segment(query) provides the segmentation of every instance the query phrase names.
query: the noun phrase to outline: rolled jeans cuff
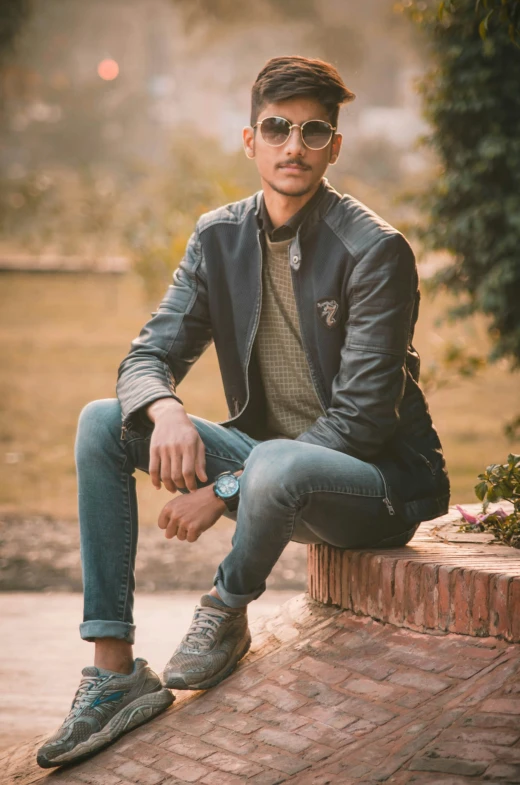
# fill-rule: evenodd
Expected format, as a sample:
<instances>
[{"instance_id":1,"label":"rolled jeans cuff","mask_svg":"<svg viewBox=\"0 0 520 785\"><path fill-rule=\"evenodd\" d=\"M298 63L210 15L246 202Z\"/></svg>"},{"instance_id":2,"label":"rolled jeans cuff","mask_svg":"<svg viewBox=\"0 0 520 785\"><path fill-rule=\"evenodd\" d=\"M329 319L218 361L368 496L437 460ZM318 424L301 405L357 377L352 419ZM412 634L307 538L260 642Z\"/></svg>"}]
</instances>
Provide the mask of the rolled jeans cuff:
<instances>
[{"instance_id":1,"label":"rolled jeans cuff","mask_svg":"<svg viewBox=\"0 0 520 785\"><path fill-rule=\"evenodd\" d=\"M83 640L92 641L98 638L106 638L110 637L123 640L131 644L135 643L135 625L126 622L101 620L91 620L79 624L80 635Z\"/></svg>"},{"instance_id":2,"label":"rolled jeans cuff","mask_svg":"<svg viewBox=\"0 0 520 785\"><path fill-rule=\"evenodd\" d=\"M245 606L259 597L265 590L265 584L259 589L252 593L243 595L232 594L226 590L219 574L215 576L214 584L220 597L225 604L232 608L240 608Z\"/></svg>"}]
</instances>

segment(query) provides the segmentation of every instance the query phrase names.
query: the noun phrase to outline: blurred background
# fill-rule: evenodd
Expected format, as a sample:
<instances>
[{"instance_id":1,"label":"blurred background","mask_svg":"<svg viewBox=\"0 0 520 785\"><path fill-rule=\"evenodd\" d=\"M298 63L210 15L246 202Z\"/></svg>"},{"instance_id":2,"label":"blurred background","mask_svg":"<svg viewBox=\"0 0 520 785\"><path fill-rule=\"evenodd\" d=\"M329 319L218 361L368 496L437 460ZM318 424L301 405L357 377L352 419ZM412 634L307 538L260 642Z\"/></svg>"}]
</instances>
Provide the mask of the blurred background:
<instances>
[{"instance_id":1,"label":"blurred background","mask_svg":"<svg viewBox=\"0 0 520 785\"><path fill-rule=\"evenodd\" d=\"M408 235L419 261L422 301L414 343L422 358L422 383L444 448L452 483L452 504L475 502L476 475L514 449L518 391L511 355L520 354L511 341L491 366L487 358L499 333L484 308L462 321L445 319L447 309L466 308L468 278L455 258L438 248L458 247L446 236L467 237L468 226L501 225L496 216L507 205L490 162L498 160L502 172L520 171L520 150L490 139L474 171L490 173L490 182L475 188L464 156L452 156L465 171L454 177L446 165L447 151L420 142L432 132L422 107L435 71L433 40L424 25L429 7L435 17L437 2L377 0L258 0L239 3L221 0L0 0L0 590L62 593L0 595L1 638L11 642L3 657L4 744L57 725L77 683L77 669L85 664L86 648L77 638L81 590L73 449L78 412L90 400L114 396L117 367L170 281L199 214L259 189L255 166L241 151L241 130L249 121L250 87L267 59L284 53L320 57L334 63L358 99L339 115L344 142L341 158L328 176L338 191L351 193ZM142 593L138 610L154 668L158 668L189 618L194 597L183 594L174 606L170 589L197 591L210 585L217 562L228 550L233 525L224 518L195 545L165 541L156 527L157 516L170 494L155 491L146 475L138 476L141 524L137 571L139 590L156 592L152 602ZM188 411L215 421L227 418L216 355L210 347L178 390ZM305 588L305 547L290 543L271 577L270 588L276 595L258 602L279 602L281 590L293 593ZM493 286L499 279L497 267L483 290L509 327L515 301L514 278L505 268L501 281L514 305L503 306ZM457 186L461 191L447 212L425 214L424 199L435 192L438 206ZM494 257L505 245L474 232L474 244ZM445 118L442 140L449 139L452 116L438 100L432 119ZM519 95L513 75L507 100L493 85L493 95L510 108ZM509 269L518 269L518 241L510 240ZM472 28L471 56L479 61L482 43ZM518 192L508 207L518 237ZM47 674L59 666L63 681L45 688ZM447 42L452 62L463 60L460 43ZM473 114L464 129L483 129L483 121ZM478 90L468 92L494 118ZM444 91L445 97L459 113L462 105ZM473 17L475 3L460 0ZM481 273L488 265L475 254Z\"/></svg>"}]
</instances>

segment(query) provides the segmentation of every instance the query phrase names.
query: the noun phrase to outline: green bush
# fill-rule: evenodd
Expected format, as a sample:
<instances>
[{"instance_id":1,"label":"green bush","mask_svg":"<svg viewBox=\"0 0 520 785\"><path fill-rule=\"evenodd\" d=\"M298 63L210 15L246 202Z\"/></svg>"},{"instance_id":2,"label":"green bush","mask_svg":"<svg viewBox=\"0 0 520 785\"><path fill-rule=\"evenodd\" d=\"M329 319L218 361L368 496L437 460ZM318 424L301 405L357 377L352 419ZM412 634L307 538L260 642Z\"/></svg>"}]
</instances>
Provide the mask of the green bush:
<instances>
[{"instance_id":1,"label":"green bush","mask_svg":"<svg viewBox=\"0 0 520 785\"><path fill-rule=\"evenodd\" d=\"M486 531L492 533L496 541L520 549L520 455L510 454L505 464L493 464L487 467L486 471L478 476L479 482L475 487L476 496L483 502L483 512L474 517L458 505L458 508L466 522L460 528L464 531ZM488 505L503 500L513 504L513 510L509 515L501 508L488 513Z\"/></svg>"},{"instance_id":2,"label":"green bush","mask_svg":"<svg viewBox=\"0 0 520 785\"><path fill-rule=\"evenodd\" d=\"M444 11L439 15L439 4L412 3L412 14L425 32L433 54L433 68L422 83L425 113L432 129L426 141L435 151L440 163L439 175L424 199L428 224L421 233L427 248L451 251L452 261L435 275L433 285L446 288L458 297L458 302L448 314L454 320L480 311L488 317L492 346L489 359L507 358L515 369L520 366L520 94L518 78L520 71L520 48L512 41L518 28L519 3L474 2L470 0L442 3ZM501 16L500 6L504 6L510 16Z\"/></svg>"}]
</instances>

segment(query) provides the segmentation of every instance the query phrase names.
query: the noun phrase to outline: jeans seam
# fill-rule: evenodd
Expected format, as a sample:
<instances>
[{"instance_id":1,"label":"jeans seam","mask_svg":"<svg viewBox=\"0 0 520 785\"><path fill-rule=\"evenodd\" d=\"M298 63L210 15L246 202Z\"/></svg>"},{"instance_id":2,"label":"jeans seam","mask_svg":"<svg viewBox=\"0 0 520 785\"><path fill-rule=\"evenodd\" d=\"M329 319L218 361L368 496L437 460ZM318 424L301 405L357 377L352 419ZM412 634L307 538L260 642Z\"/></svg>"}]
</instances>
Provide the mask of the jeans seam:
<instances>
[{"instance_id":1,"label":"jeans seam","mask_svg":"<svg viewBox=\"0 0 520 785\"><path fill-rule=\"evenodd\" d=\"M215 458L225 460L232 461L240 465L244 463L239 459L235 458L215 452L211 452L206 449L205 451L205 455ZM151 437L137 437L129 441L125 441L125 465L128 459L128 456L126 452L126 449L130 446L135 442L140 441L145 441Z\"/></svg>"},{"instance_id":2,"label":"jeans seam","mask_svg":"<svg viewBox=\"0 0 520 785\"><path fill-rule=\"evenodd\" d=\"M151 435L147 435L149 436L137 436L133 438L129 439L128 438L123 440L122 440L125 452L126 454L126 449L135 442L140 441L146 441L151 439Z\"/></svg>"},{"instance_id":3,"label":"jeans seam","mask_svg":"<svg viewBox=\"0 0 520 785\"><path fill-rule=\"evenodd\" d=\"M301 505L298 504L294 506L291 518L293 519L289 521L289 526L290 530L277 555L273 567L277 563L281 555L286 547L291 540L292 536L294 532L296 516L300 509L301 509ZM284 531L285 533L285 526Z\"/></svg>"},{"instance_id":4,"label":"jeans seam","mask_svg":"<svg viewBox=\"0 0 520 785\"><path fill-rule=\"evenodd\" d=\"M352 496L357 496L365 498L381 499L382 500L385 498L384 495L373 494L369 493L363 493L355 491L351 491L339 490L327 488L313 488L313 489L305 491L298 496L298 501L302 499L305 496L314 493L324 492L329 493Z\"/></svg>"},{"instance_id":5,"label":"jeans seam","mask_svg":"<svg viewBox=\"0 0 520 785\"><path fill-rule=\"evenodd\" d=\"M252 449L263 441L266 440L259 440L255 439L242 431L233 426L228 428L229 431L233 431L246 445Z\"/></svg>"},{"instance_id":6,"label":"jeans seam","mask_svg":"<svg viewBox=\"0 0 520 785\"><path fill-rule=\"evenodd\" d=\"M289 530L288 536L283 541L274 561L274 566L278 561L283 551L291 540L295 525L296 516L300 508L299 506L295 506L291 516L292 520L288 520ZM222 569L222 562L217 569L214 581L214 586L220 581L228 594L232 594L233 596L248 597L255 594L256 590L250 592L244 595L238 595L228 590L225 584L224 577L225 577L224 572ZM287 527L287 522L284 526L284 534Z\"/></svg>"},{"instance_id":7,"label":"jeans seam","mask_svg":"<svg viewBox=\"0 0 520 785\"><path fill-rule=\"evenodd\" d=\"M131 506L129 498L129 484L131 480L130 476L126 475L123 479L125 486L126 513L127 524L125 542L125 551L123 565L123 570L126 575L121 590L118 608L118 613L121 621L125 622L126 609L128 601L129 585L129 577L131 562L130 554L132 549L132 528Z\"/></svg>"},{"instance_id":8,"label":"jeans seam","mask_svg":"<svg viewBox=\"0 0 520 785\"><path fill-rule=\"evenodd\" d=\"M239 459L227 456L213 452L210 452L206 450L204 455L214 458L230 461L236 463L241 466L243 465L243 461L239 460Z\"/></svg>"}]
</instances>

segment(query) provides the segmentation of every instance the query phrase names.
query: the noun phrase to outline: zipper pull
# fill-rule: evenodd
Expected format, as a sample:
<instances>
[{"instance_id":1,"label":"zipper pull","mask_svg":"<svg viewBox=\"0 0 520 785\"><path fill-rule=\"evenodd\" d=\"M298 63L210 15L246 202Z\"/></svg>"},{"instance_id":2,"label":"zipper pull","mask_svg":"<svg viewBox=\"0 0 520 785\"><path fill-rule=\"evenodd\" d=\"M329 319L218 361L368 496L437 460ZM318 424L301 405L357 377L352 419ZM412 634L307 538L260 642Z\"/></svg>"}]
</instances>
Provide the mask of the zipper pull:
<instances>
[{"instance_id":1,"label":"zipper pull","mask_svg":"<svg viewBox=\"0 0 520 785\"><path fill-rule=\"evenodd\" d=\"M126 424L123 424L121 430L121 432L120 437L122 441L126 440L127 426Z\"/></svg>"},{"instance_id":2,"label":"zipper pull","mask_svg":"<svg viewBox=\"0 0 520 785\"><path fill-rule=\"evenodd\" d=\"M422 458L432 474L435 474L434 469L432 464L424 455L420 454Z\"/></svg>"},{"instance_id":3,"label":"zipper pull","mask_svg":"<svg viewBox=\"0 0 520 785\"><path fill-rule=\"evenodd\" d=\"M389 498L385 496L383 500L386 506L387 506L388 512L391 516L395 515L395 511L393 507Z\"/></svg>"}]
</instances>

